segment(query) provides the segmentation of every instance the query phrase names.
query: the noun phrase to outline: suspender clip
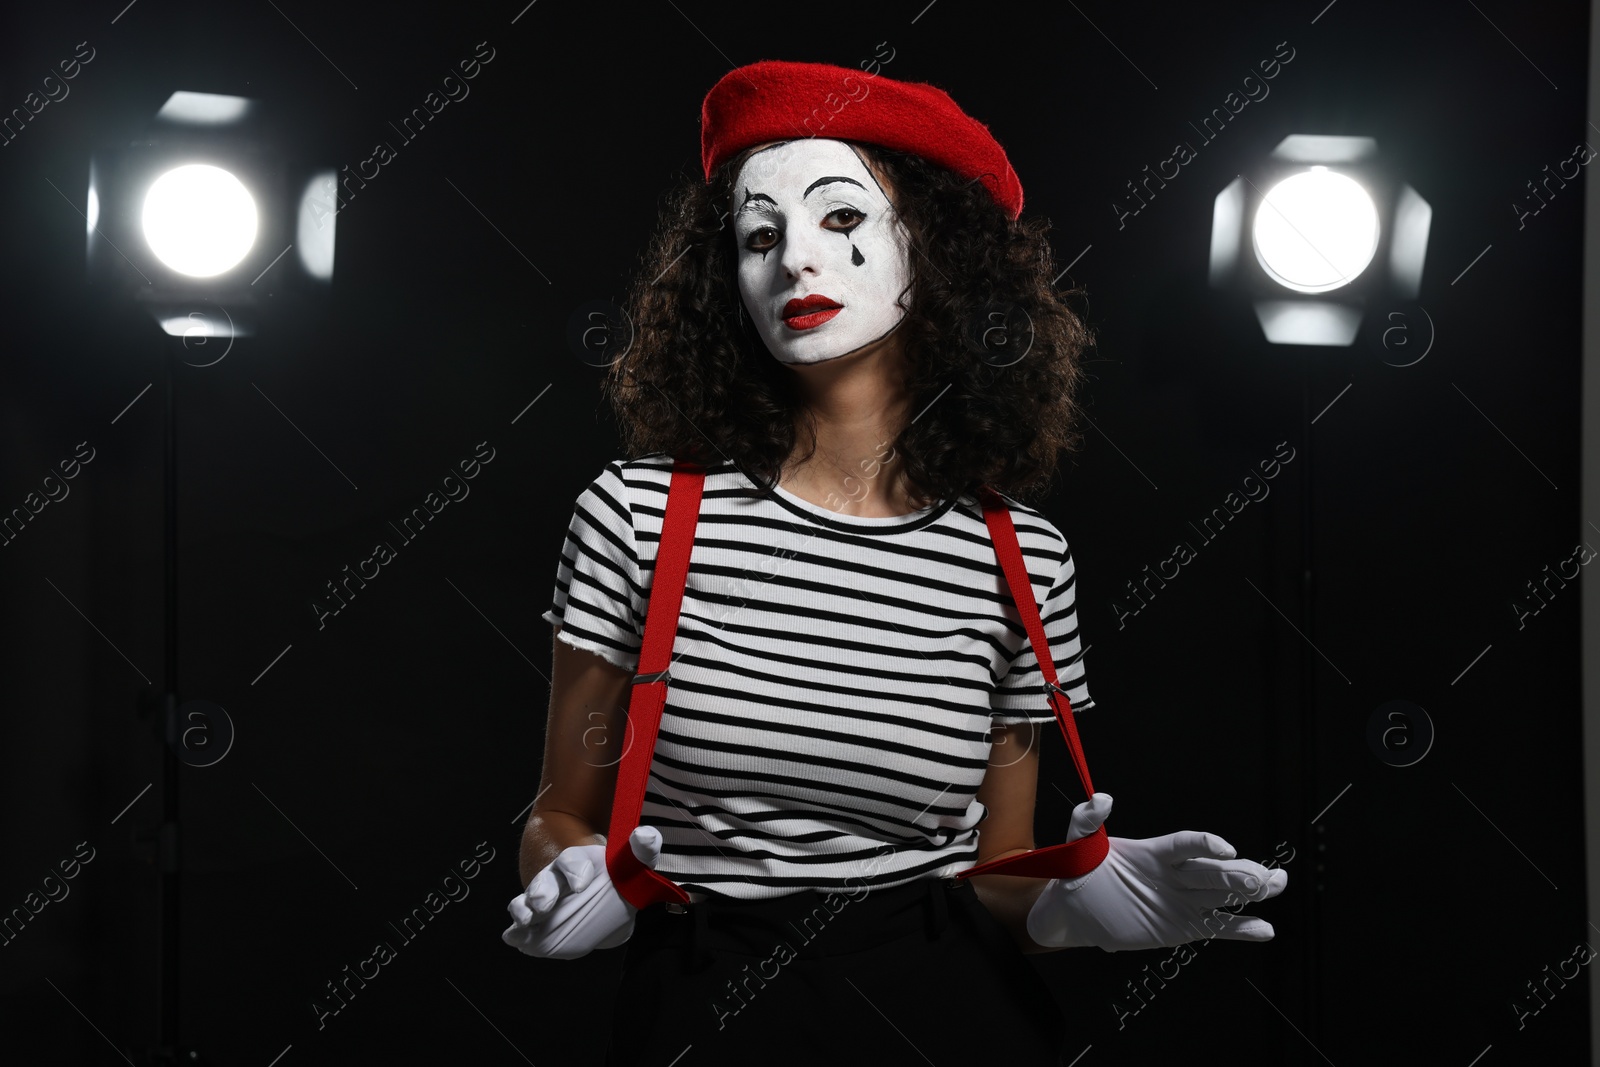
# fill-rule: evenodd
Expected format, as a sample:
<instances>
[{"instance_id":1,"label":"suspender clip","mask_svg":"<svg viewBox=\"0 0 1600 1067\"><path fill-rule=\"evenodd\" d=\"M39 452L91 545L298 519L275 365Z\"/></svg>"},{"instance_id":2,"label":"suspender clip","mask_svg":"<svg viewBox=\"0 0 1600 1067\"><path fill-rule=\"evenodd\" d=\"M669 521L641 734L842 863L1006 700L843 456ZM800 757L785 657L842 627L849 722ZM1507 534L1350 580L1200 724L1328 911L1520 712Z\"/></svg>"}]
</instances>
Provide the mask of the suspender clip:
<instances>
[{"instance_id":1,"label":"suspender clip","mask_svg":"<svg viewBox=\"0 0 1600 1067\"><path fill-rule=\"evenodd\" d=\"M651 684L658 681L670 683L670 669L665 669L660 671L636 674L633 678L631 684Z\"/></svg>"}]
</instances>

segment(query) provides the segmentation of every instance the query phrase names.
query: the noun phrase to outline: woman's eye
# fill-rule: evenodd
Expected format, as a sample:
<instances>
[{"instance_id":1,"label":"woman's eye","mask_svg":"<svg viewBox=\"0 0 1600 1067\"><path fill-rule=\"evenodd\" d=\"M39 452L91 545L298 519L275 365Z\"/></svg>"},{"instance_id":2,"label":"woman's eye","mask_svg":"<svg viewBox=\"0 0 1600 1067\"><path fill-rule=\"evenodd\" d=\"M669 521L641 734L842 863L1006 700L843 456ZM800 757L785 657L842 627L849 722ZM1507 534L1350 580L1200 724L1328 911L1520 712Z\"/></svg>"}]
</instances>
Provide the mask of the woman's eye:
<instances>
[{"instance_id":1,"label":"woman's eye","mask_svg":"<svg viewBox=\"0 0 1600 1067\"><path fill-rule=\"evenodd\" d=\"M747 249L754 251L761 251L770 250L777 242L779 234L775 227L765 226L752 231L746 240L745 245Z\"/></svg>"},{"instance_id":2,"label":"woman's eye","mask_svg":"<svg viewBox=\"0 0 1600 1067\"><path fill-rule=\"evenodd\" d=\"M854 228L866 217L855 209L846 207L835 210L825 217L827 221L835 221L839 224L827 228L838 230L847 231Z\"/></svg>"}]
</instances>

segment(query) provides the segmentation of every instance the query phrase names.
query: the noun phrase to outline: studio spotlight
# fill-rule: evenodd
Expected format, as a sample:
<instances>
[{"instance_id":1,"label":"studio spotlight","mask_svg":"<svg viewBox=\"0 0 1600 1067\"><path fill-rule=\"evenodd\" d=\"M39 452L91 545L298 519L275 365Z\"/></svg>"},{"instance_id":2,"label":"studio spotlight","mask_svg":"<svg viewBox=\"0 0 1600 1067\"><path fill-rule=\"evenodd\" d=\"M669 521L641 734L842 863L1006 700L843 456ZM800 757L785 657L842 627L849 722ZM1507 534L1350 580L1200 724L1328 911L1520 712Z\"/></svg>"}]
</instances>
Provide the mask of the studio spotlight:
<instances>
[{"instance_id":1,"label":"studio spotlight","mask_svg":"<svg viewBox=\"0 0 1600 1067\"><path fill-rule=\"evenodd\" d=\"M1215 288L1236 290L1249 297L1266 339L1273 343L1347 346L1356 339L1367 303L1374 298L1413 300L1419 290L1432 209L1416 190L1396 178L1379 155L1375 140L1365 137L1293 135L1281 142L1268 159L1235 179L1215 198L1209 280Z\"/></svg>"},{"instance_id":2,"label":"studio spotlight","mask_svg":"<svg viewBox=\"0 0 1600 1067\"><path fill-rule=\"evenodd\" d=\"M143 128L113 149L96 152L90 161L86 263L90 284L137 301L166 332L183 338L249 336L258 332L268 306L277 309L296 296L326 293L332 281L335 213L324 192L333 187L335 171L301 161L301 153L258 102L238 96L180 91L173 93Z\"/></svg>"}]
</instances>

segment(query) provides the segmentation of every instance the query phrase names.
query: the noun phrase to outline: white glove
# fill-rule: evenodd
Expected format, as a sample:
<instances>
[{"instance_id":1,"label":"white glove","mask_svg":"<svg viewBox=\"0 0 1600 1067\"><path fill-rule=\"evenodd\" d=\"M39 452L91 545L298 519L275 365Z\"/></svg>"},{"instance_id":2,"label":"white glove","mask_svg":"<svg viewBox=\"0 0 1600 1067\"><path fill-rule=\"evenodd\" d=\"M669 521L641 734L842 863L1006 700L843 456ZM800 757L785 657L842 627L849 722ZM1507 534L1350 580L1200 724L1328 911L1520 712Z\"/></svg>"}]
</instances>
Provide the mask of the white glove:
<instances>
[{"instance_id":1,"label":"white glove","mask_svg":"<svg viewBox=\"0 0 1600 1067\"><path fill-rule=\"evenodd\" d=\"M1110 848L1105 860L1094 870L1076 879L1051 879L1027 915L1027 932L1038 945L1055 948L1096 946L1108 951L1169 947L1214 936L1229 940L1268 941L1276 931L1265 920L1215 909L1271 898L1287 887L1287 871L1270 870L1253 861L1235 859L1235 848L1215 834L1184 831L1150 839L1109 838ZM1101 792L1075 808L1066 841L1084 837L1100 827L1111 810L1112 798Z\"/></svg>"},{"instance_id":2,"label":"white glove","mask_svg":"<svg viewBox=\"0 0 1600 1067\"><path fill-rule=\"evenodd\" d=\"M617 892L609 876L603 844L567 847L531 880L525 892L513 898L507 908L515 922L501 934L504 942L531 956L572 960L595 950L616 947L632 936L637 909ZM662 848L662 836L656 827L640 826L630 835L630 845L639 861L653 870Z\"/></svg>"}]
</instances>

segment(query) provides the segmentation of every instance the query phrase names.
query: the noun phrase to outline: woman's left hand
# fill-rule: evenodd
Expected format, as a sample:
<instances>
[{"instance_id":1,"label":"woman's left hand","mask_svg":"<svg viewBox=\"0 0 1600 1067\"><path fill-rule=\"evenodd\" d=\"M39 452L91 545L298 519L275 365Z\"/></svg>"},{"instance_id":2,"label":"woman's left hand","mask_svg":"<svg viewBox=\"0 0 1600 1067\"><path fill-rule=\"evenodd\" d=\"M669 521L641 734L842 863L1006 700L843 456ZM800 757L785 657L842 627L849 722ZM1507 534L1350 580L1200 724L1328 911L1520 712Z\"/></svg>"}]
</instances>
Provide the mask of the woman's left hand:
<instances>
[{"instance_id":1,"label":"woman's left hand","mask_svg":"<svg viewBox=\"0 0 1600 1067\"><path fill-rule=\"evenodd\" d=\"M1218 909L1248 901L1261 901L1277 895L1287 886L1287 871L1269 869L1253 861L1236 859L1234 847L1215 834L1184 831L1147 840L1110 837L1110 850L1098 868L1076 879L1051 879L1027 915L1027 931L1036 943L1051 948L1094 946L1110 951L1168 947L1212 937L1234 940L1267 941L1275 935L1270 922ZM1099 828L1111 810L1112 797L1098 793L1075 809L1067 840L1083 837Z\"/></svg>"}]
</instances>

